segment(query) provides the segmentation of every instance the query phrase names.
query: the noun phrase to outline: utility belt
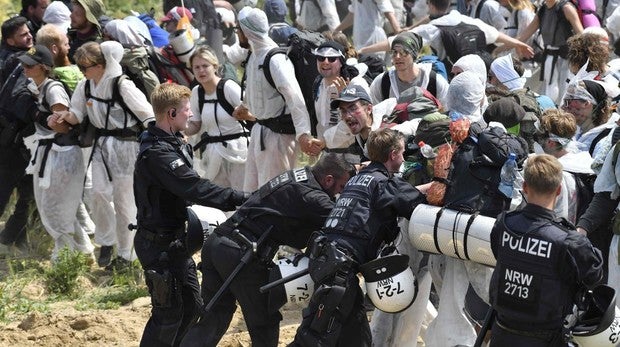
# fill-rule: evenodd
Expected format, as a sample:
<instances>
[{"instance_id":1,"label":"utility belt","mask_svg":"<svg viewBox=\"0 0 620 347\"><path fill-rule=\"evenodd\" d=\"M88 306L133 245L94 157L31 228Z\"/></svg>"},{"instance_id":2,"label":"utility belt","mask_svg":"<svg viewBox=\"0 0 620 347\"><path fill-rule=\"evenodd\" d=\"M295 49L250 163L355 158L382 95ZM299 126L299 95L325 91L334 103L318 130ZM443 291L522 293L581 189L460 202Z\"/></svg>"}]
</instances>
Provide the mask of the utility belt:
<instances>
[{"instance_id":1,"label":"utility belt","mask_svg":"<svg viewBox=\"0 0 620 347\"><path fill-rule=\"evenodd\" d=\"M173 242L177 240L184 239L186 231L184 227L174 229L166 228L156 228L153 230L141 227L139 227L137 232L140 236L148 240L160 245L168 245Z\"/></svg>"},{"instance_id":2,"label":"utility belt","mask_svg":"<svg viewBox=\"0 0 620 347\"><path fill-rule=\"evenodd\" d=\"M276 133L283 134L296 134L294 124L292 120L292 116L289 114L284 114L277 117L270 118L264 119L257 119L256 122L261 125L266 127Z\"/></svg>"},{"instance_id":3,"label":"utility belt","mask_svg":"<svg viewBox=\"0 0 620 347\"><path fill-rule=\"evenodd\" d=\"M201 135L201 140L194 146L196 150L204 151L204 150L208 144L222 142L226 147L226 141L237 139L243 137L247 137L249 134L243 132L234 134L215 136L209 136L206 132Z\"/></svg>"},{"instance_id":4,"label":"utility belt","mask_svg":"<svg viewBox=\"0 0 620 347\"><path fill-rule=\"evenodd\" d=\"M550 341L558 337L562 334L560 330L523 330L513 329L508 327L504 324L499 321L499 319L496 319L496 323L501 329L513 334L528 337L534 338L546 341Z\"/></svg>"},{"instance_id":5,"label":"utility belt","mask_svg":"<svg viewBox=\"0 0 620 347\"><path fill-rule=\"evenodd\" d=\"M224 224L219 226L214 232L219 236L224 237L232 241L242 249L248 246L240 240L235 230L249 241L257 244L261 235L269 230L267 229L261 229L245 219L234 216L230 218L234 225ZM279 248L279 244L268 237L258 245L255 256L258 260L265 265L271 265L273 259Z\"/></svg>"},{"instance_id":6,"label":"utility belt","mask_svg":"<svg viewBox=\"0 0 620 347\"><path fill-rule=\"evenodd\" d=\"M130 128L118 129L113 129L111 130L107 129L103 129L97 128L96 132L96 136L99 137L106 136L110 136L115 137L121 140L130 141L138 141L139 132Z\"/></svg>"},{"instance_id":7,"label":"utility belt","mask_svg":"<svg viewBox=\"0 0 620 347\"><path fill-rule=\"evenodd\" d=\"M76 146L80 144L77 137L71 134L60 134L53 138L45 139L39 139L37 148L35 152L31 163L33 164L36 162L39 152L39 148L43 147L43 156L41 159L41 163L38 174L39 178L43 178L44 176L46 165L50 150L51 150L53 145L55 144L59 146Z\"/></svg>"},{"instance_id":8,"label":"utility belt","mask_svg":"<svg viewBox=\"0 0 620 347\"><path fill-rule=\"evenodd\" d=\"M556 67L557 62L559 57L563 59L567 59L568 55L568 47L569 46L565 45L560 47L550 47L548 46L544 48L542 56L541 75L540 73L539 81L544 81L545 77L545 70L546 60L547 56L553 56L552 60L551 71L549 79L548 84L551 84Z\"/></svg>"},{"instance_id":9,"label":"utility belt","mask_svg":"<svg viewBox=\"0 0 620 347\"><path fill-rule=\"evenodd\" d=\"M255 121L259 124L268 128L272 131L279 134L296 134L296 133L292 119L292 116L289 114L282 114L281 116L265 119L258 119ZM261 151L265 150L264 139L264 134L261 130L260 141L260 145Z\"/></svg>"},{"instance_id":10,"label":"utility belt","mask_svg":"<svg viewBox=\"0 0 620 347\"><path fill-rule=\"evenodd\" d=\"M54 138L44 139L38 139L38 146L50 146L53 144L60 146L74 146L79 145L78 137L74 134L68 133L70 134L57 134Z\"/></svg>"}]
</instances>

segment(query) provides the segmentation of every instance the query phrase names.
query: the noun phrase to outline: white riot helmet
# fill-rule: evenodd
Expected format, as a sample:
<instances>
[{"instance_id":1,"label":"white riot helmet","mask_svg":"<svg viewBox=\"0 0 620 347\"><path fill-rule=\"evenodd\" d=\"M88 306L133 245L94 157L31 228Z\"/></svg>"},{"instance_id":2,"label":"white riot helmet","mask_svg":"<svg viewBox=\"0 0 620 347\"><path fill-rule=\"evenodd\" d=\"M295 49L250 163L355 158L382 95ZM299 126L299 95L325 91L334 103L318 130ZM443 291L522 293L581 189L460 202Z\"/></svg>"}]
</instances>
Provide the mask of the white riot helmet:
<instances>
[{"instance_id":1,"label":"white riot helmet","mask_svg":"<svg viewBox=\"0 0 620 347\"><path fill-rule=\"evenodd\" d=\"M575 325L572 329L572 341L576 343L579 347L610 347L617 346L620 342L620 311L616 306L616 298L614 289L605 285L600 285L593 290L591 300L586 311L579 316Z\"/></svg>"},{"instance_id":2,"label":"white riot helmet","mask_svg":"<svg viewBox=\"0 0 620 347\"><path fill-rule=\"evenodd\" d=\"M226 215L221 210L213 208L198 205L195 205L187 207L187 218L188 216L187 230L185 244L189 253L193 254L199 251L202 247L204 241L213 231L216 226L222 223L226 220Z\"/></svg>"},{"instance_id":3,"label":"white riot helmet","mask_svg":"<svg viewBox=\"0 0 620 347\"><path fill-rule=\"evenodd\" d=\"M269 293L269 308L272 310L277 310L287 303L296 305L302 308L306 307L314 291L314 283L309 274L303 276L280 285L271 289ZM288 276L308 269L309 263L309 257L298 255L284 258L278 259L277 263L270 272L269 278L269 282L273 282L280 279Z\"/></svg>"},{"instance_id":4,"label":"white riot helmet","mask_svg":"<svg viewBox=\"0 0 620 347\"><path fill-rule=\"evenodd\" d=\"M367 294L376 308L387 313L398 313L408 308L413 302L417 295L418 287L417 280L408 264L410 256L401 254L393 254L378 258L365 264L360 267L360 271L364 277L366 285Z\"/></svg>"}]
</instances>

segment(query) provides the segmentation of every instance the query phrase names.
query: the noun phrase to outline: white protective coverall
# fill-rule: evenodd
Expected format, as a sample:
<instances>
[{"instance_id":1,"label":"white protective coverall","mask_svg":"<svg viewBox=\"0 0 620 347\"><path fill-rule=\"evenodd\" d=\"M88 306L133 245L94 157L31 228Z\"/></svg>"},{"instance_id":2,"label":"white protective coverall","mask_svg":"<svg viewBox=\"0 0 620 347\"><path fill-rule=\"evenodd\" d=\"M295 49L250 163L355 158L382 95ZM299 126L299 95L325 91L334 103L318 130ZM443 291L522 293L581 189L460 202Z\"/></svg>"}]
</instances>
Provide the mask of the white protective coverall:
<instances>
[{"instance_id":1,"label":"white protective coverall","mask_svg":"<svg viewBox=\"0 0 620 347\"><path fill-rule=\"evenodd\" d=\"M370 87L370 96L373 104L377 104L384 100L383 97L381 87L383 77L385 73L389 73L390 82L389 97L399 98L401 92L416 85L427 90L430 79L430 75L432 70L432 64L428 63L415 63L419 69L419 73L415 80L414 80L402 90L398 87L404 83L399 80L395 69L391 69L378 75L373 81ZM433 95L445 106L449 82L442 76L436 73L436 95Z\"/></svg>"},{"instance_id":2,"label":"white protective coverall","mask_svg":"<svg viewBox=\"0 0 620 347\"><path fill-rule=\"evenodd\" d=\"M384 30L385 18L385 13L390 12L394 13L394 9L390 0L359 0L350 2L349 11L354 14L353 29L352 38L354 47L357 49L387 40L387 36ZM378 54L379 57L383 58L384 54Z\"/></svg>"},{"instance_id":3,"label":"white protective coverall","mask_svg":"<svg viewBox=\"0 0 620 347\"><path fill-rule=\"evenodd\" d=\"M60 146L54 143L46 145L39 142L30 166L26 172L33 174L33 187L36 204L42 223L47 231L54 240L54 247L52 253L52 260L56 259L60 250L65 247L83 253L92 254L94 248L87 233L80 224L76 216L82 197L85 171L82 150L78 145L66 146ZM69 107L70 100L63 86L48 78L43 81L37 88L39 104L42 105L44 99L49 106L60 104ZM53 139L56 133L52 130L35 123L37 140ZM43 106L39 106L40 111L46 111Z\"/></svg>"},{"instance_id":4,"label":"white protective coverall","mask_svg":"<svg viewBox=\"0 0 620 347\"><path fill-rule=\"evenodd\" d=\"M227 140L225 144L221 142L207 144L200 160L200 165L205 174L205 178L222 187L231 187L238 190L243 190L245 166L247 155L248 138L243 136L236 139ZM247 132L236 119L229 115L219 103L205 103L200 114L198 96L198 87L194 87L190 99L190 105L193 115L190 121L201 121L201 128L198 133L198 139L204 131L211 137L235 134ZM229 80L224 83L224 96L234 108L241 103L240 99L241 89L239 85ZM209 94L205 94L205 100L217 100L216 92Z\"/></svg>"},{"instance_id":5,"label":"white protective coverall","mask_svg":"<svg viewBox=\"0 0 620 347\"><path fill-rule=\"evenodd\" d=\"M254 191L272 178L296 166L297 150L297 141L302 134L310 134L310 121L301 90L295 76L295 72L292 62L283 54L275 54L270 61L270 70L276 89L271 86L265 77L262 65L267 53L278 45L268 35L269 26L265 13L257 8L244 7L239 14L239 24L250 44L252 53L246 66L246 88L244 98L244 102L251 113L259 120L263 120L280 116L284 109L284 114L291 114L296 134L284 134L276 133L264 126L257 124L252 128L245 173L244 191L249 192Z\"/></svg>"},{"instance_id":6,"label":"white protective coverall","mask_svg":"<svg viewBox=\"0 0 620 347\"><path fill-rule=\"evenodd\" d=\"M476 333L472 325L464 313L465 297L470 283L478 295L488 304L489 298L488 293L490 277L493 269L484 265L440 255L432 255L430 259L430 265L433 281L439 293L439 307L437 316L428 326L424 342L428 347L438 347L460 345L473 345L476 338ZM471 71L465 71L453 78L448 91L448 108L461 114L472 122L483 122L481 114L482 101L485 97L485 91L484 86L477 74ZM436 274L443 273L443 278L437 278Z\"/></svg>"},{"instance_id":7,"label":"white protective coverall","mask_svg":"<svg viewBox=\"0 0 620 347\"><path fill-rule=\"evenodd\" d=\"M617 199L620 195L620 161L618 161L614 167L613 163L614 159L614 152L612 148L608 153L598 176L594 184L594 193L606 192L610 192L611 199ZM609 263L608 276L608 285L615 289L618 293L620 290L620 257L619 251L620 235L613 235L610 246L608 259Z\"/></svg>"},{"instance_id":8,"label":"white protective coverall","mask_svg":"<svg viewBox=\"0 0 620 347\"><path fill-rule=\"evenodd\" d=\"M136 256L132 249L134 232L127 229L128 225L136 223L136 208L133 191L133 173L139 147L139 142L110 136L103 136L98 138L95 144L92 162L92 218L96 225L95 242L103 246L117 245L117 255L127 260L135 260ZM93 99L86 99L85 90L86 83L90 83L91 96L107 100L111 98L115 77L122 74L122 69L119 63L123 55L123 46L114 40L101 43L101 49L106 61L105 72L97 85L91 80L82 80L78 85L72 97L70 110L81 123L86 116L96 128L110 130L123 128L126 116L128 128L134 126L138 123L131 115L125 113L117 102L108 110L107 104ZM129 80L123 80L119 87L124 101L130 110L144 123L154 118L152 108L145 95Z\"/></svg>"},{"instance_id":9,"label":"white protective coverall","mask_svg":"<svg viewBox=\"0 0 620 347\"><path fill-rule=\"evenodd\" d=\"M401 228L400 237L395 243L400 254L406 254L410 256L409 265L414 273L418 284L418 292L416 298L410 307L403 311L395 314L390 313L386 313L377 309L374 310L370 324L373 339L372 346L398 347L401 346L417 346L417 337L420 336L424 339L424 331L429 322L433 320L437 313L429 300L431 288L432 280L428 267L428 263L429 255L425 255L414 248L409 240L408 233L409 221L403 218L399 223L399 227Z\"/></svg>"},{"instance_id":10,"label":"white protective coverall","mask_svg":"<svg viewBox=\"0 0 620 347\"><path fill-rule=\"evenodd\" d=\"M333 31L340 23L340 19L337 10L335 0L305 0L301 2L301 9L300 14L297 19L297 21L304 29L312 31L317 31L324 25L328 27L328 30Z\"/></svg>"}]
</instances>

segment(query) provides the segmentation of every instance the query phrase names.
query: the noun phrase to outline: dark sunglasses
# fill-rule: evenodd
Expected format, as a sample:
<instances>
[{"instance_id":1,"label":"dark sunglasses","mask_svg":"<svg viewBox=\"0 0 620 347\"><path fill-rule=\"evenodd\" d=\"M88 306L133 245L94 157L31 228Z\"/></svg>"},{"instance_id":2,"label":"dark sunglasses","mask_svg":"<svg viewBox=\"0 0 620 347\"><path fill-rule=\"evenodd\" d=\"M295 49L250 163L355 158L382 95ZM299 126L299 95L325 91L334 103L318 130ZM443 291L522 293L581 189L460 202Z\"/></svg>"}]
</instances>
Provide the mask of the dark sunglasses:
<instances>
[{"instance_id":1,"label":"dark sunglasses","mask_svg":"<svg viewBox=\"0 0 620 347\"><path fill-rule=\"evenodd\" d=\"M330 57L316 56L316 60L319 62L323 62L326 58L330 63L332 63L339 59L338 57Z\"/></svg>"}]
</instances>

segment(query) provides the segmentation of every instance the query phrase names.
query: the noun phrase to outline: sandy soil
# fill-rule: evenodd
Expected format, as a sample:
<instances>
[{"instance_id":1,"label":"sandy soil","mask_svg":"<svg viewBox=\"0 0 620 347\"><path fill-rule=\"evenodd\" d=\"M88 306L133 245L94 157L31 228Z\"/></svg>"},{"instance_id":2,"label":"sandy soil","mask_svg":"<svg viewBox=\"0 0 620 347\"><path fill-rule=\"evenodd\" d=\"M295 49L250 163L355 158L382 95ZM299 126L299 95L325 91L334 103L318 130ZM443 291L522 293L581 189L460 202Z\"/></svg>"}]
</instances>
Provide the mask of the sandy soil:
<instances>
[{"instance_id":1,"label":"sandy soil","mask_svg":"<svg viewBox=\"0 0 620 347\"><path fill-rule=\"evenodd\" d=\"M55 304L48 314L35 312L30 314L22 320L5 325L0 325L0 345L16 347L25 346L138 346L143 328L150 314L150 298L138 298L130 304L115 310L76 311L71 302L62 302ZM236 311L229 329L219 346L228 347L239 347L252 346L240 311ZM293 309L284 309L283 314L284 318L281 324L280 339L280 346L284 346L292 340L301 316L300 311Z\"/></svg>"}]
</instances>

